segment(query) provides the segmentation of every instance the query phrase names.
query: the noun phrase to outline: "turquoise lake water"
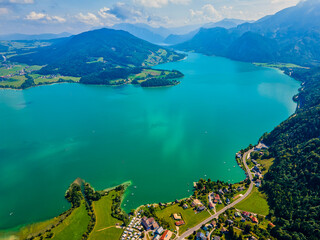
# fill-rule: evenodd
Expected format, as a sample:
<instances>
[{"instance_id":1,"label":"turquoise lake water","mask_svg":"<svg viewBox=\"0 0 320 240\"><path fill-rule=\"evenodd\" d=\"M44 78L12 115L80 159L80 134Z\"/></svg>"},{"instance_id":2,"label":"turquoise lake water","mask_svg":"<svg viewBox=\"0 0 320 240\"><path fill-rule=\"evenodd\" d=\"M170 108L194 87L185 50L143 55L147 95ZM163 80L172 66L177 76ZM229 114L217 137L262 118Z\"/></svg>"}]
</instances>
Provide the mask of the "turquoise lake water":
<instances>
[{"instance_id":1,"label":"turquoise lake water","mask_svg":"<svg viewBox=\"0 0 320 240\"><path fill-rule=\"evenodd\" d=\"M123 205L127 211L142 204L171 201L191 195L193 181L203 178L236 182L245 179L245 174L236 164L234 157L237 151L255 143L264 132L269 131L294 112L296 105L291 98L298 92L299 83L277 70L258 67L248 63L237 62L217 57L209 57L197 54L190 54L186 60L162 65L157 68L179 70L185 74L180 85L168 88L145 89L131 85L118 87L88 86L77 84L61 84L37 87L22 91L0 89L0 230L50 218L67 209L69 205L64 199L64 194L69 185L75 178L80 177L91 183L97 189L103 189L129 181L133 181Z\"/></svg>"}]
</instances>

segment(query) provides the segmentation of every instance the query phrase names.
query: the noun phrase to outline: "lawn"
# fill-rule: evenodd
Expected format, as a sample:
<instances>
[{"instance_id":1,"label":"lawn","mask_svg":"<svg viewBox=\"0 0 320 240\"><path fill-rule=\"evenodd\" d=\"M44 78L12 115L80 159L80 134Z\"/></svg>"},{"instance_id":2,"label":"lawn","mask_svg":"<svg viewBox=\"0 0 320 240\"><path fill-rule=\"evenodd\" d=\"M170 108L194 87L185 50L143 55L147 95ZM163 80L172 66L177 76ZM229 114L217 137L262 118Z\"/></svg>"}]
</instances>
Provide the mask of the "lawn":
<instances>
[{"instance_id":1,"label":"lawn","mask_svg":"<svg viewBox=\"0 0 320 240\"><path fill-rule=\"evenodd\" d=\"M180 213L183 219L186 224L181 226L179 230L180 234L186 231L187 229L192 227L196 225L207 218L211 215L206 211L201 212L196 214L193 210L194 209L189 209L191 208L185 210L181 207L176 204L175 205L168 207L163 210L159 210L155 212L159 219L160 218L164 218L170 225L170 229L174 231L175 229L175 222L171 215L175 213Z\"/></svg>"},{"instance_id":2,"label":"lawn","mask_svg":"<svg viewBox=\"0 0 320 240\"><path fill-rule=\"evenodd\" d=\"M60 76L52 78L41 78L42 75L34 74L33 74L30 76L34 78L34 81L36 85L41 84L46 84L55 83L59 81L59 79L70 80L75 82L79 82L80 80L80 78L78 77L74 77L64 76L62 77Z\"/></svg>"},{"instance_id":3,"label":"lawn","mask_svg":"<svg viewBox=\"0 0 320 240\"><path fill-rule=\"evenodd\" d=\"M257 188L255 186L253 190L250 194L246 199L236 205L235 208L246 211L259 214L265 216L269 214L269 208L266 197L263 193L259 192Z\"/></svg>"},{"instance_id":4,"label":"lawn","mask_svg":"<svg viewBox=\"0 0 320 240\"><path fill-rule=\"evenodd\" d=\"M287 63L273 63L275 64L267 63L253 63L257 66L265 67L274 68L284 68L282 67L289 68L305 68L303 67L295 64Z\"/></svg>"},{"instance_id":5,"label":"lawn","mask_svg":"<svg viewBox=\"0 0 320 240\"><path fill-rule=\"evenodd\" d=\"M78 208L74 209L70 216L69 216L58 226L51 231L55 234L54 235L53 239L56 240L80 240L84 232L86 232L88 224L90 220L90 217L88 216L84 201L84 199L82 203Z\"/></svg>"},{"instance_id":6,"label":"lawn","mask_svg":"<svg viewBox=\"0 0 320 240\"><path fill-rule=\"evenodd\" d=\"M25 76L15 76L9 79L4 81L0 81L0 87L19 87L25 82L26 78Z\"/></svg>"},{"instance_id":7,"label":"lawn","mask_svg":"<svg viewBox=\"0 0 320 240\"><path fill-rule=\"evenodd\" d=\"M216 212L218 212L226 206L222 203L223 204L216 204Z\"/></svg>"},{"instance_id":8,"label":"lawn","mask_svg":"<svg viewBox=\"0 0 320 240\"><path fill-rule=\"evenodd\" d=\"M264 168L266 169L261 172L264 174L266 174L272 165L275 159L273 158L269 158L271 159L259 160L258 159L258 163L262 165L263 169Z\"/></svg>"},{"instance_id":9,"label":"lawn","mask_svg":"<svg viewBox=\"0 0 320 240\"><path fill-rule=\"evenodd\" d=\"M89 238L90 240L109 239L119 239L123 231L122 229L115 228L116 224L122 225L122 221L120 221L112 217L111 214L112 199L116 196L116 192L115 191L111 191L107 196L102 197L99 201L93 202L93 208L96 215L96 224Z\"/></svg>"}]
</instances>

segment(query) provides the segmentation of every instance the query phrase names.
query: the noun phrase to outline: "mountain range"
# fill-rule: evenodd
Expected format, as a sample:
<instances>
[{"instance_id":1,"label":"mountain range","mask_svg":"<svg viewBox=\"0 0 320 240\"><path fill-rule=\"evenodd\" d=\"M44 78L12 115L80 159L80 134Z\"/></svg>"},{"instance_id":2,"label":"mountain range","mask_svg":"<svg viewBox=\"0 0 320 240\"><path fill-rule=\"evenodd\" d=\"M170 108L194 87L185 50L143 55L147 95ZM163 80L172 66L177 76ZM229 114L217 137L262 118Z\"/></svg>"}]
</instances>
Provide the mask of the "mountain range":
<instances>
[{"instance_id":1,"label":"mountain range","mask_svg":"<svg viewBox=\"0 0 320 240\"><path fill-rule=\"evenodd\" d=\"M61 38L70 37L72 34L65 32L58 34L47 33L47 34L30 35L26 34L21 34L15 33L17 34L0 35L0 40L10 41L15 40L15 41L28 40L48 40Z\"/></svg>"},{"instance_id":2,"label":"mountain range","mask_svg":"<svg viewBox=\"0 0 320 240\"><path fill-rule=\"evenodd\" d=\"M210 55L214 55L226 57L236 60L252 62L288 62L308 66L313 66L319 64L320 60L320 0L308 0L300 3L296 6L285 9L273 15L267 16L253 23L245 23L231 29L221 28L216 28L202 29L191 39L175 46L176 49L188 51L194 51Z\"/></svg>"}]
</instances>

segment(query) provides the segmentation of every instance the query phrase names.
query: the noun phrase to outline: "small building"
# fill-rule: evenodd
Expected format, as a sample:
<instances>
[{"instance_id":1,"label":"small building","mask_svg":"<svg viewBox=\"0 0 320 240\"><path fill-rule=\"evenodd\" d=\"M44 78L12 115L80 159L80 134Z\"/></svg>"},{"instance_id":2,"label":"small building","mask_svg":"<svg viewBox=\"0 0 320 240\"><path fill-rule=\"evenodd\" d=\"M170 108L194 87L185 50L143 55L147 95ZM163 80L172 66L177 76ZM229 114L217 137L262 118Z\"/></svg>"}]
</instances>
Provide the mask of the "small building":
<instances>
[{"instance_id":1,"label":"small building","mask_svg":"<svg viewBox=\"0 0 320 240\"><path fill-rule=\"evenodd\" d=\"M214 219L211 223L211 224L214 229L217 225L216 221Z\"/></svg>"},{"instance_id":2,"label":"small building","mask_svg":"<svg viewBox=\"0 0 320 240\"><path fill-rule=\"evenodd\" d=\"M186 223L182 220L181 220L177 222L175 222L175 225L179 227L180 226L185 224Z\"/></svg>"},{"instance_id":3,"label":"small building","mask_svg":"<svg viewBox=\"0 0 320 240\"><path fill-rule=\"evenodd\" d=\"M245 211L244 212L243 210L242 215L246 218L250 217L250 213Z\"/></svg>"},{"instance_id":4,"label":"small building","mask_svg":"<svg viewBox=\"0 0 320 240\"><path fill-rule=\"evenodd\" d=\"M274 228L276 226L274 224L270 222L268 225L269 227Z\"/></svg>"},{"instance_id":5,"label":"small building","mask_svg":"<svg viewBox=\"0 0 320 240\"><path fill-rule=\"evenodd\" d=\"M171 231L167 230L162 234L162 235L160 239L161 240L167 240L171 239L172 233Z\"/></svg>"},{"instance_id":6,"label":"small building","mask_svg":"<svg viewBox=\"0 0 320 240\"><path fill-rule=\"evenodd\" d=\"M199 206L197 205L201 205L203 204L199 201L201 200L196 199L195 198L192 202L191 206L194 207Z\"/></svg>"},{"instance_id":7,"label":"small building","mask_svg":"<svg viewBox=\"0 0 320 240\"><path fill-rule=\"evenodd\" d=\"M228 219L227 221L228 225L232 225L234 222L232 220Z\"/></svg>"},{"instance_id":8,"label":"small building","mask_svg":"<svg viewBox=\"0 0 320 240\"><path fill-rule=\"evenodd\" d=\"M187 209L188 207L189 206L185 203L184 205L183 203L183 209Z\"/></svg>"},{"instance_id":9,"label":"small building","mask_svg":"<svg viewBox=\"0 0 320 240\"><path fill-rule=\"evenodd\" d=\"M220 236L214 236L213 240L220 240Z\"/></svg>"},{"instance_id":10,"label":"small building","mask_svg":"<svg viewBox=\"0 0 320 240\"><path fill-rule=\"evenodd\" d=\"M235 212L234 216L235 214L235 217L241 217L241 216L240 212Z\"/></svg>"},{"instance_id":11,"label":"small building","mask_svg":"<svg viewBox=\"0 0 320 240\"><path fill-rule=\"evenodd\" d=\"M181 216L175 213L174 215L173 213L173 218L176 220L181 220L182 219Z\"/></svg>"},{"instance_id":12,"label":"small building","mask_svg":"<svg viewBox=\"0 0 320 240\"><path fill-rule=\"evenodd\" d=\"M161 234L162 234L164 230L163 227L159 227L156 231L155 233L160 235ZM160 237L159 236L159 238L160 238Z\"/></svg>"},{"instance_id":13,"label":"small building","mask_svg":"<svg viewBox=\"0 0 320 240\"><path fill-rule=\"evenodd\" d=\"M228 204L230 204L230 199L228 197L226 200L227 205Z\"/></svg>"},{"instance_id":14,"label":"small building","mask_svg":"<svg viewBox=\"0 0 320 240\"><path fill-rule=\"evenodd\" d=\"M154 218L150 218L148 219L145 217L143 217L141 221L142 226L148 231L149 230L152 228L155 229L153 228L157 226L158 227L160 226L155 222ZM156 225L153 224L156 223Z\"/></svg>"},{"instance_id":15,"label":"small building","mask_svg":"<svg viewBox=\"0 0 320 240\"><path fill-rule=\"evenodd\" d=\"M240 222L241 221L242 222L246 222L246 219L245 218L241 218Z\"/></svg>"},{"instance_id":16,"label":"small building","mask_svg":"<svg viewBox=\"0 0 320 240\"><path fill-rule=\"evenodd\" d=\"M209 208L212 209L214 208L214 205L211 201L209 204Z\"/></svg>"},{"instance_id":17,"label":"small building","mask_svg":"<svg viewBox=\"0 0 320 240\"><path fill-rule=\"evenodd\" d=\"M221 230L221 232L225 234L226 233L228 233L228 231L224 226Z\"/></svg>"},{"instance_id":18,"label":"small building","mask_svg":"<svg viewBox=\"0 0 320 240\"><path fill-rule=\"evenodd\" d=\"M205 207L204 206L200 206L197 208L197 212L198 210L200 212L205 210Z\"/></svg>"},{"instance_id":19,"label":"small building","mask_svg":"<svg viewBox=\"0 0 320 240\"><path fill-rule=\"evenodd\" d=\"M159 240L161 236L160 235L156 235L153 239L154 240Z\"/></svg>"},{"instance_id":20,"label":"small building","mask_svg":"<svg viewBox=\"0 0 320 240\"><path fill-rule=\"evenodd\" d=\"M159 227L158 223L154 221L151 227L152 230L157 230Z\"/></svg>"},{"instance_id":21,"label":"small building","mask_svg":"<svg viewBox=\"0 0 320 240\"><path fill-rule=\"evenodd\" d=\"M253 223L258 223L258 219L254 216L253 217L252 215L251 220Z\"/></svg>"},{"instance_id":22,"label":"small building","mask_svg":"<svg viewBox=\"0 0 320 240\"><path fill-rule=\"evenodd\" d=\"M206 240L207 239L203 233L202 232L198 232L196 236L196 239L199 240Z\"/></svg>"}]
</instances>

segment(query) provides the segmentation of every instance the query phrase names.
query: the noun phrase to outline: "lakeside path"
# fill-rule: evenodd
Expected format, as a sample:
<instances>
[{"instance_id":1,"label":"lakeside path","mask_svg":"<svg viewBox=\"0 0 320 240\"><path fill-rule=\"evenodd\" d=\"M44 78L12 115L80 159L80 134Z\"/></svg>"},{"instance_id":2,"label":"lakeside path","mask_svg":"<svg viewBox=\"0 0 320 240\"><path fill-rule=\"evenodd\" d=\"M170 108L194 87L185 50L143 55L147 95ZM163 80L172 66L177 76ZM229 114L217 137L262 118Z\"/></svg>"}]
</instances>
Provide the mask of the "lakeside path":
<instances>
[{"instance_id":1,"label":"lakeside path","mask_svg":"<svg viewBox=\"0 0 320 240\"><path fill-rule=\"evenodd\" d=\"M199 230L202 226L203 225L212 220L218 218L220 214L224 213L227 209L229 209L233 207L237 204L245 199L251 192L253 188L253 178L249 168L247 165L246 160L248 159L249 155L249 154L253 152L253 149L250 149L250 150L243 154L243 158L242 158L244 166L245 166L246 170L246 172L250 180L250 184L249 188L245 194L240 198L232 203L225 207L215 214L211 216L194 227L190 229L180 236L175 239L180 240L182 240L189 236L190 235L195 231Z\"/></svg>"}]
</instances>

